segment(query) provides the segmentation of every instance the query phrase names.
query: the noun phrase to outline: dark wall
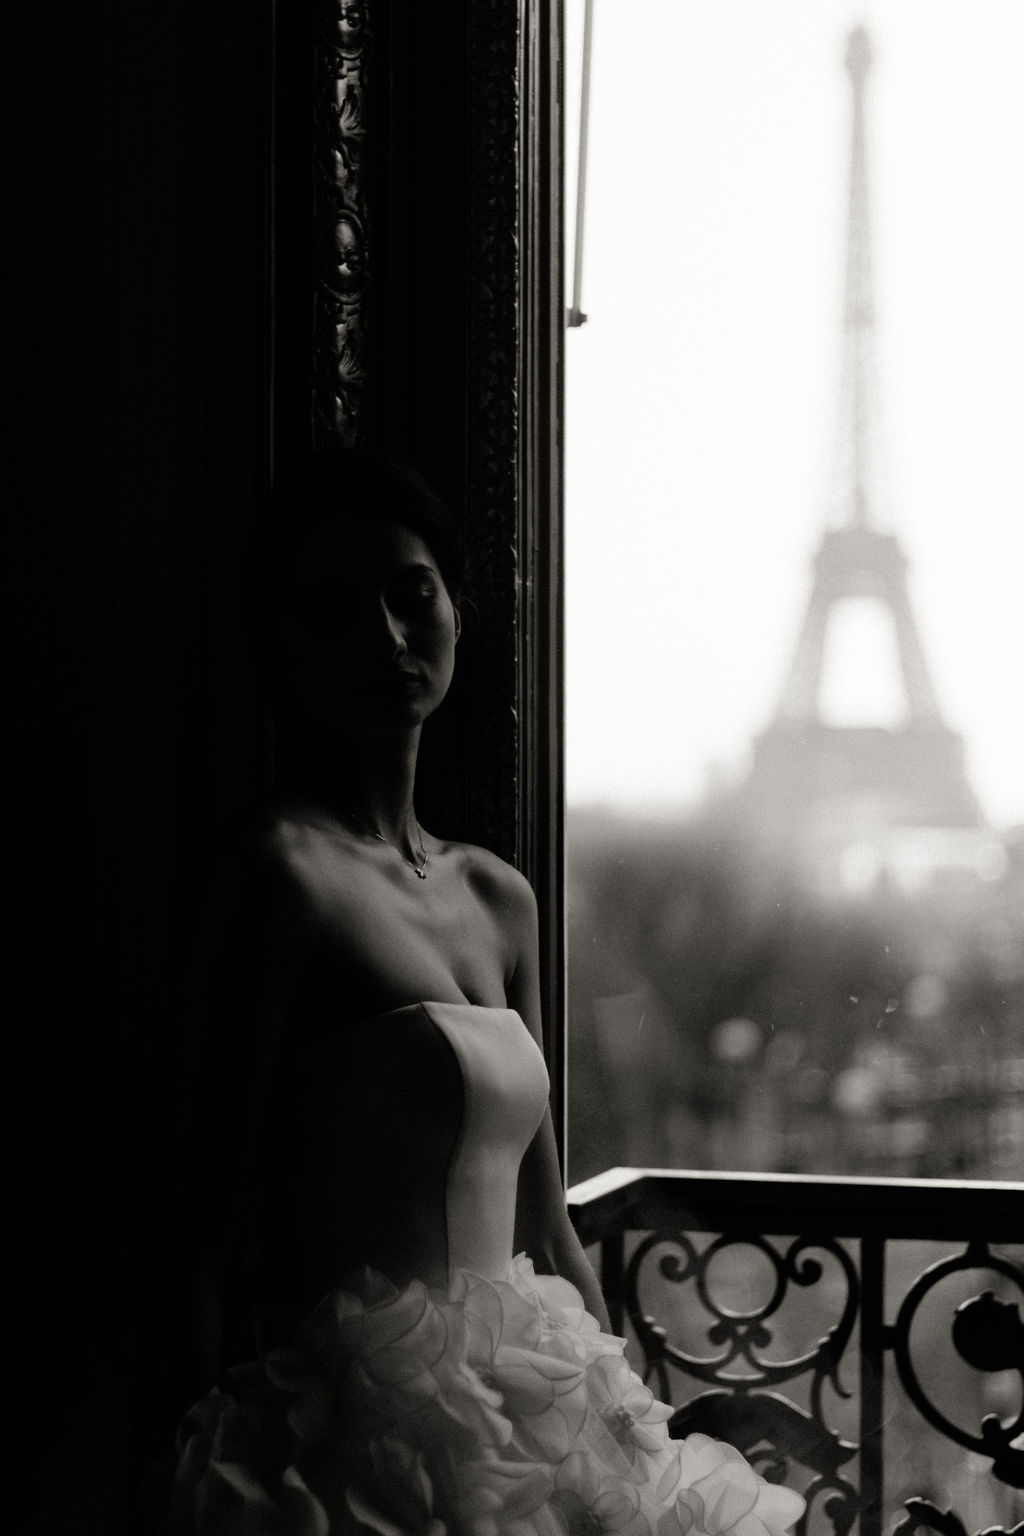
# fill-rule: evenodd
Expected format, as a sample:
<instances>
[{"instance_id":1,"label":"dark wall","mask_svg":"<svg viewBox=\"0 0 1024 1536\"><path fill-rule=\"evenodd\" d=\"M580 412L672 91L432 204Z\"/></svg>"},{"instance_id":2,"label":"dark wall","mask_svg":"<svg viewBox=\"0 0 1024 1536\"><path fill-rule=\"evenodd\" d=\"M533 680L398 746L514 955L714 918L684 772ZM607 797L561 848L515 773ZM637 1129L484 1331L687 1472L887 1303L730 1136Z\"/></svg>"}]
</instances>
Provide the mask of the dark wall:
<instances>
[{"instance_id":1,"label":"dark wall","mask_svg":"<svg viewBox=\"0 0 1024 1536\"><path fill-rule=\"evenodd\" d=\"M233 571L265 473L264 161L267 57L260 7L179 2L162 8L107 3L96 10L85 32L63 40L68 66L60 79L61 118L41 146L36 171L50 217L42 245L60 257L36 276L41 354L49 363L33 501L16 527L22 641L31 679L23 725L33 833L27 850L24 957L32 983L32 1191L25 1210L24 1261L29 1299L40 1306L35 1338L52 1365L31 1375L42 1396L34 1449L41 1453L37 1519L44 1530L138 1530L134 1484L167 1375L153 1314L169 1305L160 1232L173 1075L168 1065L177 977L213 833L253 792L262 774L259 723L238 626Z\"/></svg>"},{"instance_id":2,"label":"dark wall","mask_svg":"<svg viewBox=\"0 0 1024 1536\"><path fill-rule=\"evenodd\" d=\"M32 1373L40 1389L36 1524L49 1531L143 1532L138 1485L190 1392L177 1272L164 1215L174 1110L178 983L212 849L266 783L268 723L251 681L239 617L237 565L273 465L309 443L309 59L317 12L244 0L183 0L158 8L108 0L92 11L46 104L30 180L45 187L47 267L35 271L28 312L37 317L21 377L33 434L32 498L19 499L10 520L25 698L18 724L26 776L20 948L29 1000L30 1144L22 1241L25 1288L54 1366ZM371 200L375 232L368 435L419 463L444 496L462 503L468 432L465 165L466 8L377 5L373 13ZM458 822L463 801L458 765L463 727L453 722L435 754L424 792Z\"/></svg>"}]
</instances>

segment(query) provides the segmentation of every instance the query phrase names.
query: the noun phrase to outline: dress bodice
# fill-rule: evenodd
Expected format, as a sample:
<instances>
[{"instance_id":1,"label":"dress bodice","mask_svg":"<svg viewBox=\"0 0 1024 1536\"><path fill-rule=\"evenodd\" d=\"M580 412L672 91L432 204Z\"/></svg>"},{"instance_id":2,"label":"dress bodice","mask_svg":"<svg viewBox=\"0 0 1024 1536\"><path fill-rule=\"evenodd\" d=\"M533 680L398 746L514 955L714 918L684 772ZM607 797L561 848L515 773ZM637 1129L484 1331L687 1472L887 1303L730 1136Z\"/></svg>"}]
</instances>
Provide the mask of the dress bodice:
<instances>
[{"instance_id":1,"label":"dress bodice","mask_svg":"<svg viewBox=\"0 0 1024 1536\"><path fill-rule=\"evenodd\" d=\"M266 1195L260 1223L260 1249L271 1298L307 1304L365 1264L401 1284L415 1276L442 1286L457 1267L491 1278L506 1273L512 1256L519 1163L544 1114L549 1083L541 1052L517 1013L504 1008L427 1002L399 1008L307 1041L282 1074L273 1100L264 1152Z\"/></svg>"},{"instance_id":2,"label":"dress bodice","mask_svg":"<svg viewBox=\"0 0 1024 1536\"><path fill-rule=\"evenodd\" d=\"M244 1357L185 1417L168 1536L222 1536L229 1530L333 1533L423 1531L561 1536L612 1526L676 1536L781 1536L805 1508L801 1496L765 1482L732 1447L696 1433L677 1443L668 1432L672 1414L628 1368L624 1340L605 1334L567 1278L536 1272L526 1253L513 1257L516 1192L521 1158L543 1116L548 1086L542 1055L516 1012L467 1004L419 1003L345 1026L308 1011L280 1065L265 1130L262 1236L265 1242L259 1358ZM315 1303L292 1321L305 1289Z\"/></svg>"},{"instance_id":3,"label":"dress bodice","mask_svg":"<svg viewBox=\"0 0 1024 1536\"><path fill-rule=\"evenodd\" d=\"M519 1163L541 1120L548 1100L549 1080L541 1052L517 1013L511 1010L470 1005L432 1003L419 1005L446 1041L457 1060L464 1095L461 1122L445 1183L448 1267L467 1269L490 1279L506 1275L512 1258Z\"/></svg>"}]
</instances>

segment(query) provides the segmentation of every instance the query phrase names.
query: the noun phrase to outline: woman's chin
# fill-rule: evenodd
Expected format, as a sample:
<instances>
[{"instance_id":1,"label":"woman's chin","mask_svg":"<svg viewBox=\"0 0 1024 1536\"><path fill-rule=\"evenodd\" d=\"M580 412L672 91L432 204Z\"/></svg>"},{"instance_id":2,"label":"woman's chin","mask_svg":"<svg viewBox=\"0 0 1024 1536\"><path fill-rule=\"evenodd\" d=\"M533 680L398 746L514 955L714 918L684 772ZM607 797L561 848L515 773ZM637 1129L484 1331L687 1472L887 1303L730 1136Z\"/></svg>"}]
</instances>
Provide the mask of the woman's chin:
<instances>
[{"instance_id":1,"label":"woman's chin","mask_svg":"<svg viewBox=\"0 0 1024 1536\"><path fill-rule=\"evenodd\" d=\"M363 711L321 709L316 712L316 719L323 730L329 735L350 740L366 739L371 740L401 739L418 730L433 711L425 707L419 702L407 701L400 705Z\"/></svg>"}]
</instances>

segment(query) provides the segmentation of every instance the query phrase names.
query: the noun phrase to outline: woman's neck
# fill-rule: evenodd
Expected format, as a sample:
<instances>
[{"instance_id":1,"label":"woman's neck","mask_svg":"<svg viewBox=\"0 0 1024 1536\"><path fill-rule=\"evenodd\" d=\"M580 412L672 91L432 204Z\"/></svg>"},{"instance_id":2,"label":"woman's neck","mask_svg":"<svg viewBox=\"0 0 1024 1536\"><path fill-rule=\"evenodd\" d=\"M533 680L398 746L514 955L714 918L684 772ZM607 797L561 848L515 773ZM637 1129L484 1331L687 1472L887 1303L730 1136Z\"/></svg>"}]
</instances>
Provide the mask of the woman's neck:
<instances>
[{"instance_id":1,"label":"woman's neck","mask_svg":"<svg viewBox=\"0 0 1024 1536\"><path fill-rule=\"evenodd\" d=\"M344 821L353 822L399 846L420 846L414 806L414 791L420 727L403 735L382 737L334 737L327 740L322 732L283 730L276 778L279 789L290 796L295 796Z\"/></svg>"}]
</instances>

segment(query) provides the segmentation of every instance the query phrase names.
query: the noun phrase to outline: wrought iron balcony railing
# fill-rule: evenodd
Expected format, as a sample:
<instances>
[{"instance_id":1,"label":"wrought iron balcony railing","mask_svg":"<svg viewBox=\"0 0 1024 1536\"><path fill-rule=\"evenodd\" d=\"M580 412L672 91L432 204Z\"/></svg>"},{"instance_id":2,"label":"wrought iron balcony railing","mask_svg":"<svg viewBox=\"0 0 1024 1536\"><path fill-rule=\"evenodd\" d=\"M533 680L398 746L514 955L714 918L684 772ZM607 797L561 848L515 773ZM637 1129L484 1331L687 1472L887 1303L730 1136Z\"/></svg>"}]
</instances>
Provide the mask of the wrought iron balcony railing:
<instances>
[{"instance_id":1,"label":"wrought iron balcony railing","mask_svg":"<svg viewBox=\"0 0 1024 1536\"><path fill-rule=\"evenodd\" d=\"M674 1405L673 1434L699 1430L737 1445L769 1480L784 1481L806 1494L808 1506L798 1534L828 1530L843 1536L859 1521L859 1536L877 1536L896 1525L901 1536L923 1527L954 1536L988 1525L986 1536L1009 1530L1023 1536L1024 1424L1024 1185L617 1169L570 1189L570 1211L584 1246L600 1245L600 1274L615 1329L630 1338L642 1374L659 1397Z\"/></svg>"}]
</instances>

